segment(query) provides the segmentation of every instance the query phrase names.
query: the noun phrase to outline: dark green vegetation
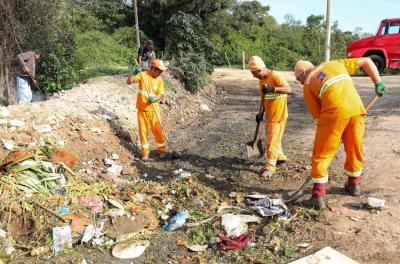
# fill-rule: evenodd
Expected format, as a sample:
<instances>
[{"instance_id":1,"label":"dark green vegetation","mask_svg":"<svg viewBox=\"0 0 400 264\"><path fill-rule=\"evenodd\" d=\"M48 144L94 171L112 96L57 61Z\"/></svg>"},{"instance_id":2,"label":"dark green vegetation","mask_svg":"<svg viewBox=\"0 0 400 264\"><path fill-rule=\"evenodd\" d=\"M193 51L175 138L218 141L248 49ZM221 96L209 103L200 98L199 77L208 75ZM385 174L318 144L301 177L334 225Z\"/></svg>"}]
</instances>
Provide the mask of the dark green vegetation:
<instances>
[{"instance_id":1,"label":"dark green vegetation","mask_svg":"<svg viewBox=\"0 0 400 264\"><path fill-rule=\"evenodd\" d=\"M158 57L174 61L174 66L184 72L183 79L188 90L195 92L206 84L207 76L213 70L213 66L227 65L229 60L230 64L236 65L241 64L243 50L246 55L246 61L250 55L260 55L269 67L281 70L290 70L297 59L305 58L317 63L323 59L324 37L324 15L310 15L304 25L289 14L281 25L269 14L270 6L264 6L257 1L211 0L196 1L178 0L159 1L153 0L142 0L138 2L141 41L149 38L154 40ZM25 51L35 49L41 50L45 55L40 64L38 80L43 88L50 92L71 88L75 84L93 76L126 72L133 65L136 54L136 38L134 13L131 1L119 0L38 0L34 1L22 0L0 1L0 35L4 36L2 47L2 64L12 71L16 63L14 59L21 49ZM359 37L357 33L341 31L335 22L332 33L332 58L346 57L346 44L351 40Z\"/></svg>"}]
</instances>

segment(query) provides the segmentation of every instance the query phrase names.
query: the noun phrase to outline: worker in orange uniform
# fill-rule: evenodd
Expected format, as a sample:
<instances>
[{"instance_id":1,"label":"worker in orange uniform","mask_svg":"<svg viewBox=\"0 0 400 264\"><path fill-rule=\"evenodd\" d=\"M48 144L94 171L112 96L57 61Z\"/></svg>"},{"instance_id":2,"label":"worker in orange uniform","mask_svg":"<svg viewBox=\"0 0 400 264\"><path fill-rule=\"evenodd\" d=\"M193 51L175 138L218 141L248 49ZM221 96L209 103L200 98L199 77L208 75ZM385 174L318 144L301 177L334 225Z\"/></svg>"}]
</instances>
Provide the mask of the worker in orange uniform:
<instances>
[{"instance_id":1,"label":"worker in orange uniform","mask_svg":"<svg viewBox=\"0 0 400 264\"><path fill-rule=\"evenodd\" d=\"M270 177L276 170L276 164L285 162L287 158L283 151L281 143L285 128L288 115L287 104L287 94L291 94L291 88L281 73L266 68L265 64L261 58L257 56L252 56L249 61L249 68L254 77L259 80L261 100L264 100L263 109L266 113L266 143L267 147L265 155L266 159L265 164L257 170L260 175L264 177ZM257 114L256 119L257 123L261 122L261 117Z\"/></svg>"},{"instance_id":2,"label":"worker in orange uniform","mask_svg":"<svg viewBox=\"0 0 400 264\"><path fill-rule=\"evenodd\" d=\"M154 136L158 153L160 158L166 158L166 153L165 136L160 123L160 110L158 101L162 100L164 93L164 84L162 79L160 76L167 68L161 60L155 59L150 62L150 69L143 72L139 72L135 74L135 72L130 73L127 82L128 84L139 83L139 88L140 92L138 93L136 106L138 114L138 122L139 134L141 145L141 150L142 160L148 160L150 151L148 137L149 126Z\"/></svg>"},{"instance_id":3,"label":"worker in orange uniform","mask_svg":"<svg viewBox=\"0 0 400 264\"><path fill-rule=\"evenodd\" d=\"M313 182L312 197L308 200L303 201L303 206L319 209L325 208L324 197L326 193L325 184L328 180L328 168L337 151L342 139L346 155L346 160L344 166L344 172L348 177L344 190L351 195L356 196L360 195L360 176L362 172L363 163L362 142L364 134L364 125L366 112L361 99L350 76L360 68L369 76L375 85L375 93L381 97L385 91L385 85L381 80L377 68L369 58L357 58L329 61L316 66L308 61L298 61L295 66L295 77L303 86L305 104L315 120L317 118L317 128L313 150L311 175Z\"/></svg>"}]
</instances>

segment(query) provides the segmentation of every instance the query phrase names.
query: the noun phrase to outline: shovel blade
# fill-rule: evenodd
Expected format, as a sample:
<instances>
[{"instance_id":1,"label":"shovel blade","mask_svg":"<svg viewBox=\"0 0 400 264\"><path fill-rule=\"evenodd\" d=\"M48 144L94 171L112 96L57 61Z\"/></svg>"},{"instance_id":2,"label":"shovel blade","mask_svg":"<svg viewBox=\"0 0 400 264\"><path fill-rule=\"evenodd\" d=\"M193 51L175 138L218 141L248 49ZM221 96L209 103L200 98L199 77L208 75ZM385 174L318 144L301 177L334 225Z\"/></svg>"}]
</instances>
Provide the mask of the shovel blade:
<instances>
[{"instance_id":1,"label":"shovel blade","mask_svg":"<svg viewBox=\"0 0 400 264\"><path fill-rule=\"evenodd\" d=\"M262 156L264 152L263 153L262 143L261 139L257 139L256 141L247 142L246 145L247 154L247 158L250 159L257 156Z\"/></svg>"},{"instance_id":2,"label":"shovel blade","mask_svg":"<svg viewBox=\"0 0 400 264\"><path fill-rule=\"evenodd\" d=\"M286 203L291 203L296 201L302 196L304 191L312 182L312 178L310 177L306 179L302 186L298 189L294 191L288 192L283 193L281 197L282 200Z\"/></svg>"}]
</instances>

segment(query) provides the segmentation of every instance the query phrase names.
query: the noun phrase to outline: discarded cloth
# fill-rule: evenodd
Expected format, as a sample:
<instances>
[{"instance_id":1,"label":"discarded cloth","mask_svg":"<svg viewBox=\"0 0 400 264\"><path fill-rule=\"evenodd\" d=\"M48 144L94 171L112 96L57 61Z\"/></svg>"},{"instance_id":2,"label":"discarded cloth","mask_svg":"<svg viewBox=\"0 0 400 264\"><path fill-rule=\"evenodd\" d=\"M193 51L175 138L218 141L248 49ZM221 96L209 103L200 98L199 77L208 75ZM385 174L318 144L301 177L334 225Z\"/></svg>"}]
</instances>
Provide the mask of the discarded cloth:
<instances>
[{"instance_id":1,"label":"discarded cloth","mask_svg":"<svg viewBox=\"0 0 400 264\"><path fill-rule=\"evenodd\" d=\"M248 236L246 235L242 235L234 239L230 239L224 236L221 236L219 237L221 241L218 243L218 247L223 251L238 249L244 248L248 246L250 244L251 240L252 239Z\"/></svg>"}]
</instances>

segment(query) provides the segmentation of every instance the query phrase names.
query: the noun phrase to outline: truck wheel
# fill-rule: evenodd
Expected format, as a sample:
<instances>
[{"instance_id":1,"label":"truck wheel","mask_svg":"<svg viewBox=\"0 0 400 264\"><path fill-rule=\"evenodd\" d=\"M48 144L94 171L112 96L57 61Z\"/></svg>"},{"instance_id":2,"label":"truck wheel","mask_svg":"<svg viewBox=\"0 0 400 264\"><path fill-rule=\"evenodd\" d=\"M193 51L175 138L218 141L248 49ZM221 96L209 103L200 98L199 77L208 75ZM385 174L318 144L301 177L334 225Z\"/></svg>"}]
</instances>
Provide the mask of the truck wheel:
<instances>
[{"instance_id":1,"label":"truck wheel","mask_svg":"<svg viewBox=\"0 0 400 264\"><path fill-rule=\"evenodd\" d=\"M383 58L381 56L377 55L370 55L369 58L373 61L377 68L380 74L381 73L384 71L385 67L385 62Z\"/></svg>"}]
</instances>

